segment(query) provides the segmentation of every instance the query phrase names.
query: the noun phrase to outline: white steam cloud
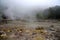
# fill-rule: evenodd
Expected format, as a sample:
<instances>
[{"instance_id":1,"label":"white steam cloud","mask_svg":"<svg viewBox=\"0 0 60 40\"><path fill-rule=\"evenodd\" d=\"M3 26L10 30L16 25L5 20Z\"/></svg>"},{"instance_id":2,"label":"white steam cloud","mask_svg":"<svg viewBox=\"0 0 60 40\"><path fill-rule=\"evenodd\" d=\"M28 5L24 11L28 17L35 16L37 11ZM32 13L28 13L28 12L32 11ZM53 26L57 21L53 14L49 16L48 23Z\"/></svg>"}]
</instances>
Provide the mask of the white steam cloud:
<instances>
[{"instance_id":1,"label":"white steam cloud","mask_svg":"<svg viewBox=\"0 0 60 40\"><path fill-rule=\"evenodd\" d=\"M30 20L31 19L35 19L34 13L35 15L36 11L44 9L52 6L59 5L60 5L59 0L0 0L0 10L2 10L6 16L10 19L14 19L12 20L17 19L26 19Z\"/></svg>"}]
</instances>

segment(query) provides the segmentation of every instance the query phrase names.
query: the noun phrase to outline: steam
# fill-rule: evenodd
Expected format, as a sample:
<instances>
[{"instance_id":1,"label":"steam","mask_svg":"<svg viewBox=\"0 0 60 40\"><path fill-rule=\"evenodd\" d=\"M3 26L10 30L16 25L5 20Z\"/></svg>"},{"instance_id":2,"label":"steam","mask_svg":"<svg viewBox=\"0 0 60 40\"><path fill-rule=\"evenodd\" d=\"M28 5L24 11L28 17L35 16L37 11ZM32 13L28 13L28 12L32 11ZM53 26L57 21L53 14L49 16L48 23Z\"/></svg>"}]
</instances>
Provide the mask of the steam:
<instances>
[{"instance_id":1,"label":"steam","mask_svg":"<svg viewBox=\"0 0 60 40\"><path fill-rule=\"evenodd\" d=\"M0 12L2 9L2 11L8 18L9 19L13 20L18 19L30 20L28 21L32 20L35 20L35 18L36 20L35 15L38 11L43 10L47 8L52 6L59 5L59 1L55 0L0 0Z\"/></svg>"}]
</instances>

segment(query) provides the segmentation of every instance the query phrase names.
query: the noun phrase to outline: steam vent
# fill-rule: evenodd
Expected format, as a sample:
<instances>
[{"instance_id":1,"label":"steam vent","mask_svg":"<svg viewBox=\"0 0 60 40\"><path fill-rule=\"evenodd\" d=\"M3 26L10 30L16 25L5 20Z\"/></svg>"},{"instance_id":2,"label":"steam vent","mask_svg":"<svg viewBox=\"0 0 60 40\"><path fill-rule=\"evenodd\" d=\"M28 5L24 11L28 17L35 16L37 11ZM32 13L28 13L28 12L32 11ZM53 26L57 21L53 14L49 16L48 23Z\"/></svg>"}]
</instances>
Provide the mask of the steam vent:
<instances>
[{"instance_id":1,"label":"steam vent","mask_svg":"<svg viewBox=\"0 0 60 40\"><path fill-rule=\"evenodd\" d=\"M0 0L0 40L60 40L60 1L58 0Z\"/></svg>"}]
</instances>

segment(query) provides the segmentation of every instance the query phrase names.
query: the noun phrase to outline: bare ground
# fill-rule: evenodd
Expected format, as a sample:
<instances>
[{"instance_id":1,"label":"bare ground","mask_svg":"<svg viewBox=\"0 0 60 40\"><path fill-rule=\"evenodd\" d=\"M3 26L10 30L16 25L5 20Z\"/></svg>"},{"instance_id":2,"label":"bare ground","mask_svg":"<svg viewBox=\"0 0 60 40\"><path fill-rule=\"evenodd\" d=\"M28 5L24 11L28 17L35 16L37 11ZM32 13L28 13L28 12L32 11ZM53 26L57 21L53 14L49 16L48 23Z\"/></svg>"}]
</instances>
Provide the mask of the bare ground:
<instances>
[{"instance_id":1,"label":"bare ground","mask_svg":"<svg viewBox=\"0 0 60 40\"><path fill-rule=\"evenodd\" d=\"M60 29L60 21L49 21L45 20L47 21L34 22L27 22L23 21L25 22L21 21L13 21L7 24L0 25L0 31L6 32L4 33L7 35L4 36L2 32L3 37L1 39L1 34L0 36L1 40L5 40L4 38L5 36L6 40L60 40L57 38L59 37L55 37L55 35L57 32L56 33L57 29ZM41 29L41 27L42 27L42 28ZM60 34L59 33L59 35L60 35Z\"/></svg>"}]
</instances>

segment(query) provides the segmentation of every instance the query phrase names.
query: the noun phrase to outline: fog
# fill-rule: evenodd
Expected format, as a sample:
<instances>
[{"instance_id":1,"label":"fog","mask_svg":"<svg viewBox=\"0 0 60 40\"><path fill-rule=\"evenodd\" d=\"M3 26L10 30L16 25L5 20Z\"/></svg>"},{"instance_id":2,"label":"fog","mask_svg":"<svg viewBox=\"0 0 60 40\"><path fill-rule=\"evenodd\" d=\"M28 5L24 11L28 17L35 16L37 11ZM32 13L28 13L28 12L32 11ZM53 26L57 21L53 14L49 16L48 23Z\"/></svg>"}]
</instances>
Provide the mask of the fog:
<instances>
[{"instance_id":1,"label":"fog","mask_svg":"<svg viewBox=\"0 0 60 40\"><path fill-rule=\"evenodd\" d=\"M38 12L38 11L46 9L46 8L58 5L60 5L60 1L58 0L0 0L0 12L3 12L8 18L9 19L13 20L18 19L33 20L37 19L35 17L36 12Z\"/></svg>"}]
</instances>

